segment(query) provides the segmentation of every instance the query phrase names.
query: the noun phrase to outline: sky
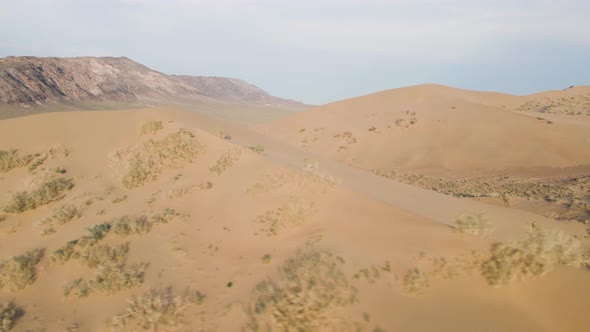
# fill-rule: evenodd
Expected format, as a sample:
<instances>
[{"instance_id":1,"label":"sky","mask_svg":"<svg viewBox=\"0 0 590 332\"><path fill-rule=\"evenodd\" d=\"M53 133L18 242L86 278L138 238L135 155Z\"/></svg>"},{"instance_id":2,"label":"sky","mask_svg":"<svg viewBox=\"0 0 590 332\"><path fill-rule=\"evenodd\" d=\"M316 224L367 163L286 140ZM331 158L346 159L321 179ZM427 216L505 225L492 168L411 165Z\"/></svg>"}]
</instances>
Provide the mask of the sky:
<instances>
[{"instance_id":1,"label":"sky","mask_svg":"<svg viewBox=\"0 0 590 332\"><path fill-rule=\"evenodd\" d=\"M13 55L56 56L126 56L151 68L169 74L225 76L244 79L275 95L314 104L320 104L393 88L424 83L435 83L468 89L524 94L576 85L590 85L590 1L586 0L437 0L96 0L0 0L0 57Z\"/></svg>"}]
</instances>

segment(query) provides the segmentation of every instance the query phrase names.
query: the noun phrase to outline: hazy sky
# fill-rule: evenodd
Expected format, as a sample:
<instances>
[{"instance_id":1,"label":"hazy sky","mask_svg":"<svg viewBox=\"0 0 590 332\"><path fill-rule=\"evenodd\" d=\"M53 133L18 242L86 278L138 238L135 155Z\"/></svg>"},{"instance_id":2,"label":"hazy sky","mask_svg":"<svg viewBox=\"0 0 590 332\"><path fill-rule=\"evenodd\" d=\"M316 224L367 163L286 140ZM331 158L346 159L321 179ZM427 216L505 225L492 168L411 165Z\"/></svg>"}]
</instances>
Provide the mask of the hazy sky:
<instances>
[{"instance_id":1,"label":"hazy sky","mask_svg":"<svg viewBox=\"0 0 590 332\"><path fill-rule=\"evenodd\" d=\"M590 1L498 0L324 0L0 0L0 57L12 55L63 56L127 56L152 68L170 74L211 75L237 77L251 82L276 95L318 104L386 89L428 82L480 90L491 90L522 94L549 89L561 89L571 85L590 85Z\"/></svg>"}]
</instances>

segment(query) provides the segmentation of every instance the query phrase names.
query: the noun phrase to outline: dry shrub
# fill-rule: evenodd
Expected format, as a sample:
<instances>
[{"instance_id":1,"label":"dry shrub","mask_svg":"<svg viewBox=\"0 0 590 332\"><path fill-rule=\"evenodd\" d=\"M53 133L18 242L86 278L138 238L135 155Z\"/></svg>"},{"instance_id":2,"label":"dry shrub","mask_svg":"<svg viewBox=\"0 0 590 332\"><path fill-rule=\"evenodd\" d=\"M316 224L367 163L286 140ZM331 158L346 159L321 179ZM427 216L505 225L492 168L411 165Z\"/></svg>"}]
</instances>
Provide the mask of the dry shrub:
<instances>
[{"instance_id":1,"label":"dry shrub","mask_svg":"<svg viewBox=\"0 0 590 332\"><path fill-rule=\"evenodd\" d=\"M214 165L209 168L211 172L217 173L219 175L232 166L236 162L240 159L241 153L241 148L234 148L226 152L221 155Z\"/></svg>"},{"instance_id":2,"label":"dry shrub","mask_svg":"<svg viewBox=\"0 0 590 332\"><path fill-rule=\"evenodd\" d=\"M164 170L168 169L181 167L191 162L204 148L195 138L191 132L185 129L180 129L178 132L167 136L163 139L158 141L151 139L135 147L122 151L115 152L114 158L116 162L123 171L123 176L122 181L124 186L129 189L135 188L143 185L144 183L155 180Z\"/></svg>"},{"instance_id":3,"label":"dry shrub","mask_svg":"<svg viewBox=\"0 0 590 332\"><path fill-rule=\"evenodd\" d=\"M71 153L71 149L64 146L60 144L57 144L52 146L47 149L47 153L52 159L55 158L60 157L64 158L68 156Z\"/></svg>"},{"instance_id":4,"label":"dry shrub","mask_svg":"<svg viewBox=\"0 0 590 332\"><path fill-rule=\"evenodd\" d=\"M118 265L125 262L129 249L129 243L127 242L116 246L102 245L94 245L83 248L76 257L83 264L91 268L102 266Z\"/></svg>"},{"instance_id":5,"label":"dry shrub","mask_svg":"<svg viewBox=\"0 0 590 332\"><path fill-rule=\"evenodd\" d=\"M495 286L507 284L514 280L532 276L541 276L550 272L559 265L565 265L579 267L589 264L588 256L579 239L560 230L546 229L533 224L532 228L522 239L514 241L494 244L491 250L491 256L481 264L482 275L487 279L488 283Z\"/></svg>"},{"instance_id":6,"label":"dry shrub","mask_svg":"<svg viewBox=\"0 0 590 332\"><path fill-rule=\"evenodd\" d=\"M0 289L4 288L8 288L9 290L14 292L22 289L32 284L36 279L36 266L43 256L44 249L35 249L22 255L13 257L7 260L0 261Z\"/></svg>"},{"instance_id":7,"label":"dry shrub","mask_svg":"<svg viewBox=\"0 0 590 332\"><path fill-rule=\"evenodd\" d=\"M62 264L66 262L72 258L76 252L76 246L78 243L80 241L76 239L69 242L67 244L56 250L50 255L50 261L57 264Z\"/></svg>"},{"instance_id":8,"label":"dry shrub","mask_svg":"<svg viewBox=\"0 0 590 332\"><path fill-rule=\"evenodd\" d=\"M277 235L280 230L290 227L303 224L307 218L311 216L315 211L315 204L312 202L302 198L293 199L283 206L281 207L267 212L256 219L257 223L263 224L261 231L269 236Z\"/></svg>"},{"instance_id":9,"label":"dry shrub","mask_svg":"<svg viewBox=\"0 0 590 332\"><path fill-rule=\"evenodd\" d=\"M101 267L94 279L84 282L81 278L68 283L64 288L64 295L67 296L73 295L79 297L85 297L93 293L112 294L124 290L136 287L143 283L145 271L148 267L148 263L142 263L129 266L123 265Z\"/></svg>"},{"instance_id":10,"label":"dry shrub","mask_svg":"<svg viewBox=\"0 0 590 332\"><path fill-rule=\"evenodd\" d=\"M150 217L150 222L153 224L165 224L180 216L180 213L176 212L174 209L167 208L163 210L162 211L162 212L155 214L154 215Z\"/></svg>"},{"instance_id":11,"label":"dry shrub","mask_svg":"<svg viewBox=\"0 0 590 332\"><path fill-rule=\"evenodd\" d=\"M16 168L20 168L25 166L29 164L36 156L28 154L20 156L18 150L12 149L10 150L0 150L0 173L4 173Z\"/></svg>"},{"instance_id":12,"label":"dry shrub","mask_svg":"<svg viewBox=\"0 0 590 332\"><path fill-rule=\"evenodd\" d=\"M163 129L163 125L162 121L152 121L144 122L140 128L140 134L143 135L150 134L154 134L159 131Z\"/></svg>"},{"instance_id":13,"label":"dry shrub","mask_svg":"<svg viewBox=\"0 0 590 332\"><path fill-rule=\"evenodd\" d=\"M417 268L413 268L408 271L404 276L402 280L402 287L409 293L415 294L420 293L429 287L429 281L425 273Z\"/></svg>"},{"instance_id":14,"label":"dry shrub","mask_svg":"<svg viewBox=\"0 0 590 332\"><path fill-rule=\"evenodd\" d=\"M14 302L9 302L8 304L4 304L0 303L0 332L6 332L10 330L15 326L16 322L23 314L22 309L18 308Z\"/></svg>"},{"instance_id":15,"label":"dry shrub","mask_svg":"<svg viewBox=\"0 0 590 332\"><path fill-rule=\"evenodd\" d=\"M269 279L258 284L254 291L254 299L246 309L246 313L250 316L249 321L245 327L246 331L258 331L264 327L269 331L272 326L283 331L321 331L332 324L330 314L333 309L356 302L356 291L349 283L341 268L342 262L329 253L320 253L316 252L304 253L299 252L295 257L288 260L281 266L278 280Z\"/></svg>"},{"instance_id":16,"label":"dry shrub","mask_svg":"<svg viewBox=\"0 0 590 332\"><path fill-rule=\"evenodd\" d=\"M41 225L45 226L42 230L42 234L51 234L54 226L66 224L67 223L75 218L79 218L82 214L80 209L76 205L72 204L66 204L54 210L53 214L49 217L41 221Z\"/></svg>"},{"instance_id":17,"label":"dry shrub","mask_svg":"<svg viewBox=\"0 0 590 332\"><path fill-rule=\"evenodd\" d=\"M8 205L4 207L4 211L8 213L20 213L37 208L37 207L51 203L51 202L60 200L64 197L66 192L72 189L74 185L73 180L60 177L48 179L41 183L34 189L31 191L25 191L19 192L13 195L12 200Z\"/></svg>"},{"instance_id":18,"label":"dry shrub","mask_svg":"<svg viewBox=\"0 0 590 332\"><path fill-rule=\"evenodd\" d=\"M488 235L494 231L495 229L494 225L489 221L487 220L483 214L475 214L471 215L462 215L456 219L456 225L453 227L462 233L465 233L473 235L484 236Z\"/></svg>"},{"instance_id":19,"label":"dry shrub","mask_svg":"<svg viewBox=\"0 0 590 332\"><path fill-rule=\"evenodd\" d=\"M130 301L125 313L117 315L113 319L112 326L115 331L157 331L161 328L170 329L176 328L183 325L182 318L183 312L192 305L202 303L204 296L198 292L190 292L187 290L183 295L174 295L171 287L165 289L151 290L140 296L134 296Z\"/></svg>"},{"instance_id":20,"label":"dry shrub","mask_svg":"<svg viewBox=\"0 0 590 332\"><path fill-rule=\"evenodd\" d=\"M259 153L263 153L265 150L264 146L260 145L256 145L254 146L249 146L248 149L254 152Z\"/></svg>"},{"instance_id":21,"label":"dry shrub","mask_svg":"<svg viewBox=\"0 0 590 332\"><path fill-rule=\"evenodd\" d=\"M147 233L151 230L152 224L146 216L140 215L142 216L124 216L116 220L111 222L112 226L111 231L115 234L122 236L128 236L134 234L143 234Z\"/></svg>"}]
</instances>

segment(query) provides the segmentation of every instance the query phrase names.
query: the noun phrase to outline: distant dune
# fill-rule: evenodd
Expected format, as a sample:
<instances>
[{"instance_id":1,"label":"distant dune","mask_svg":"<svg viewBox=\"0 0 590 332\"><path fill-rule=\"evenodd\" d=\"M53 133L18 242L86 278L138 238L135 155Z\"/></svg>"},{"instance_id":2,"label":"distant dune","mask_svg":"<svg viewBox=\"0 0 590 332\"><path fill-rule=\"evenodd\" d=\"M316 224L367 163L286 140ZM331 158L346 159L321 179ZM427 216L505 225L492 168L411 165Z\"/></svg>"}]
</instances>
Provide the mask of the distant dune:
<instances>
[{"instance_id":1,"label":"distant dune","mask_svg":"<svg viewBox=\"0 0 590 332\"><path fill-rule=\"evenodd\" d=\"M549 92L523 97L504 94L462 90L436 85L422 85L406 88L390 90L321 106L257 126L259 131L314 152L366 169L392 169L440 174L462 175L485 172L493 174L510 170L533 170L541 168L563 168L590 165L590 149L586 149L590 142L589 117L579 115L573 120L566 115L544 114L542 109L529 109L537 112L522 112L523 105L540 105L549 100L560 100L564 98L574 104L590 94L590 87L580 87L557 92Z\"/></svg>"}]
</instances>

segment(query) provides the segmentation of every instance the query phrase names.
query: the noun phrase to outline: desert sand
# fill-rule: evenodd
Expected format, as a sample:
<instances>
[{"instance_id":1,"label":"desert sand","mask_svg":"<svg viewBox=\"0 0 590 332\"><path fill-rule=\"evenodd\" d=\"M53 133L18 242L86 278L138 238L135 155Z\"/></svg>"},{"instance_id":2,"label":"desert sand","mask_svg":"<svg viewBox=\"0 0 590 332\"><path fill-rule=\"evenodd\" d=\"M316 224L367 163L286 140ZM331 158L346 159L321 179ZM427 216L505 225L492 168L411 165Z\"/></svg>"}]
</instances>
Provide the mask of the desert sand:
<instances>
[{"instance_id":1,"label":"desert sand","mask_svg":"<svg viewBox=\"0 0 590 332\"><path fill-rule=\"evenodd\" d=\"M588 123L571 121L562 114L551 114L551 120L537 120L537 113L513 110L526 102L516 97L498 94L480 94L437 86L421 86L348 100L251 126L173 107L93 112L47 113L0 121L0 150L4 150L0 184L0 310L5 330L18 331L489 331L585 331L590 325L587 309L590 296L587 226L575 220L557 221L534 210L441 193L380 174L376 170L410 172L436 177L535 176L565 172L584 174L590 159Z\"/></svg>"}]
</instances>

